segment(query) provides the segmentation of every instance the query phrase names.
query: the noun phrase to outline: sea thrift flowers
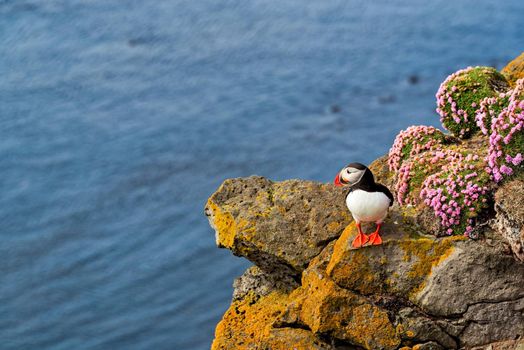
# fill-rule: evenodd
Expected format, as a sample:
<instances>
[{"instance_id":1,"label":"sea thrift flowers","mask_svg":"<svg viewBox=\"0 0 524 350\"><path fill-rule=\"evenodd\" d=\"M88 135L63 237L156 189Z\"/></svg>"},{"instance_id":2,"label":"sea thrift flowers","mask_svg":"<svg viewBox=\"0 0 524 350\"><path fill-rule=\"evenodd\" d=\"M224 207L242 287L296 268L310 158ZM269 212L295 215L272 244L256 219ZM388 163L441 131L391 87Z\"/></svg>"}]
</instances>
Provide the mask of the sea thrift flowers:
<instances>
[{"instance_id":1,"label":"sea thrift flowers","mask_svg":"<svg viewBox=\"0 0 524 350\"><path fill-rule=\"evenodd\" d=\"M524 156L524 79L521 79L516 82L516 88L504 96L500 99L507 99L506 106L497 116L492 119L489 134L489 146L487 160L487 172L490 173L495 182L500 182L503 178L514 174L517 170L521 170Z\"/></svg>"},{"instance_id":2,"label":"sea thrift flowers","mask_svg":"<svg viewBox=\"0 0 524 350\"><path fill-rule=\"evenodd\" d=\"M411 126L399 133L396 138L389 152L388 164L390 171L395 171L399 170L402 161L422 152L434 149L446 142L446 136L439 130L431 126Z\"/></svg>"},{"instance_id":3,"label":"sea thrift flowers","mask_svg":"<svg viewBox=\"0 0 524 350\"><path fill-rule=\"evenodd\" d=\"M488 135L491 125L491 120L499 115L502 110L508 105L509 97L511 95L511 91L505 92L507 93L502 93L498 96L494 97L488 97L483 99L480 103L479 108L476 113L475 120L477 125L481 131L484 135Z\"/></svg>"},{"instance_id":4,"label":"sea thrift flowers","mask_svg":"<svg viewBox=\"0 0 524 350\"><path fill-rule=\"evenodd\" d=\"M473 228L490 202L492 192L497 182L524 169L524 79L518 80L515 89L510 91L508 84L504 77L493 68L483 67L468 67L449 76L441 85L437 94L437 109L444 127L454 135L464 139L473 136L479 129L483 135L474 136L470 141L462 141L445 134L432 126L413 126L399 133L390 149L388 161L389 170L395 174L395 188L398 202L401 206L412 205L417 209L418 218L428 225L428 214L432 213L436 220L436 225L432 225L430 219L428 227L436 234L463 234L472 238L478 232Z\"/></svg>"},{"instance_id":5,"label":"sea thrift flowers","mask_svg":"<svg viewBox=\"0 0 524 350\"><path fill-rule=\"evenodd\" d=\"M417 155L402 163L398 171L397 180L395 187L399 204L404 205L409 204L417 206L423 204L432 210L442 229L447 234L463 234L468 235L472 232L475 219L486 206L489 177L483 170L485 166L484 158L470 154L466 155L455 150L438 148Z\"/></svg>"},{"instance_id":6,"label":"sea thrift flowers","mask_svg":"<svg viewBox=\"0 0 524 350\"><path fill-rule=\"evenodd\" d=\"M402 164L398 172L397 181L395 187L398 202L402 205L409 204L416 205L420 203L420 190L423 182L426 177L440 171L446 162L451 162L454 157L460 156L460 154L450 150L443 151L440 147L438 149L416 155L404 162Z\"/></svg>"},{"instance_id":7,"label":"sea thrift flowers","mask_svg":"<svg viewBox=\"0 0 524 350\"><path fill-rule=\"evenodd\" d=\"M475 119L476 112L481 101L487 97L495 97L500 93L508 90L509 86L505 78L497 71L493 68L487 67L469 67L451 74L441 85L436 95L437 101L437 112L441 117L441 121L444 127L456 136L463 138L467 138L476 132L478 129Z\"/></svg>"},{"instance_id":8,"label":"sea thrift flowers","mask_svg":"<svg viewBox=\"0 0 524 350\"><path fill-rule=\"evenodd\" d=\"M412 205L422 210L425 207L431 210L437 219L441 233L450 234L462 234L469 235L472 231L476 218L486 206L488 185L490 181L489 175L484 171L486 165L484 156L480 157L476 154L466 154L472 151L458 148L458 140L444 134L439 130L430 126L412 126L398 134L389 152L388 165L390 170L396 174L395 192L400 205ZM483 152L483 149L474 149L475 152Z\"/></svg>"},{"instance_id":9,"label":"sea thrift flowers","mask_svg":"<svg viewBox=\"0 0 524 350\"><path fill-rule=\"evenodd\" d=\"M428 206L433 209L435 215L440 221L441 226L445 229L447 234L458 234L462 233L468 236L473 230L474 220L486 205L487 199L485 198L488 190L489 177L483 172L477 172L476 170L482 163L477 155L464 155L451 151L447 159L450 161L440 171L428 177L424 180L420 194L420 198Z\"/></svg>"}]
</instances>

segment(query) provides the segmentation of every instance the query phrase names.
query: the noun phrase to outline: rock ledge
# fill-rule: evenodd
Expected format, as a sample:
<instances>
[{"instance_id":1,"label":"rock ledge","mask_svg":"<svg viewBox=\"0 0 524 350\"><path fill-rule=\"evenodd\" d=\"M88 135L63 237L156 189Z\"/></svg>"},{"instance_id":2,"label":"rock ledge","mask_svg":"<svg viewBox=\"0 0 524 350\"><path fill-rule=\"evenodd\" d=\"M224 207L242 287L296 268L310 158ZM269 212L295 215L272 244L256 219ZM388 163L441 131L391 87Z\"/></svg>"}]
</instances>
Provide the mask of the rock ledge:
<instances>
[{"instance_id":1,"label":"rock ledge","mask_svg":"<svg viewBox=\"0 0 524 350\"><path fill-rule=\"evenodd\" d=\"M487 227L481 238L476 241L455 236L440 238L425 234L407 210L394 206L383 228L384 245L353 250L349 244L357 230L344 204L344 192L331 185L297 180L273 182L260 176L227 180L207 202L206 211L211 225L216 231L217 244L251 260L255 265L236 281L233 302L217 327L212 349L507 349L517 349L524 335L524 265L514 258L500 232ZM513 226L522 228L524 221L516 209L508 205L506 195L500 195L499 211ZM380 161L373 165L375 171L384 166ZM515 196L521 192L511 191Z\"/></svg>"}]
</instances>

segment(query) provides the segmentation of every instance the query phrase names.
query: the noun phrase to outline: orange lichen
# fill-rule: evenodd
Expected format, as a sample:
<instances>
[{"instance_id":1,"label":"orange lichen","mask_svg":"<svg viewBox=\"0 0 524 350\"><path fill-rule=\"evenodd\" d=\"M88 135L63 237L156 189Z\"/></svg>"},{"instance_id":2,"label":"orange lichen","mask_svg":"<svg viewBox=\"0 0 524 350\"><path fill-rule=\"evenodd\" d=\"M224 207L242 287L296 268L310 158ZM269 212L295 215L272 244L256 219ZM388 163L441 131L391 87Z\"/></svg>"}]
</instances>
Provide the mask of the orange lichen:
<instances>
[{"instance_id":1,"label":"orange lichen","mask_svg":"<svg viewBox=\"0 0 524 350\"><path fill-rule=\"evenodd\" d=\"M407 325L400 323L396 326L396 332L398 336L402 339L407 339L410 346L411 344L410 340L416 336L416 333L412 330L408 328L409 329L406 329ZM406 345L408 345L407 344L403 344Z\"/></svg>"},{"instance_id":2,"label":"orange lichen","mask_svg":"<svg viewBox=\"0 0 524 350\"><path fill-rule=\"evenodd\" d=\"M404 235L389 237L382 246L352 250L349 244L356 232L356 225L352 223L346 227L337 243L313 259L302 275L302 285L288 295L281 292L274 292L258 299L255 295L249 294L242 301L234 301L217 328L213 349L248 349L263 344L265 349L284 349L288 348L307 349L321 349L322 345L311 345L320 342L317 335L326 334L366 349L396 349L400 344L402 339L413 339L416 335L412 329L404 329L402 325L395 327L389 319L387 311L373 304L360 294L393 294L402 297L411 297L423 288L434 267L445 261L453 251L456 242L465 238L457 236L437 239ZM306 326L310 329L294 333L291 328L286 328L286 324ZM402 260L406 271L398 274L398 264ZM334 275L335 281L329 275Z\"/></svg>"},{"instance_id":3,"label":"orange lichen","mask_svg":"<svg viewBox=\"0 0 524 350\"><path fill-rule=\"evenodd\" d=\"M337 282L340 282L347 288L355 290L363 294L379 293L383 291L383 286L384 282L376 270L376 266L369 261L367 249L363 248L359 249L349 249L350 243L357 233L356 223L352 222L344 230L342 234L335 244L333 254L326 269L328 275L336 274L338 279ZM381 262L385 262L383 259Z\"/></svg>"},{"instance_id":4,"label":"orange lichen","mask_svg":"<svg viewBox=\"0 0 524 350\"><path fill-rule=\"evenodd\" d=\"M302 286L291 294L290 298L294 300L293 307L298 313L297 317L314 332L331 334L336 338L345 340L368 349L394 349L399 345L400 339L396 334L396 330L389 320L387 312L372 304L365 299L347 290L340 288L328 277L318 270L306 270L303 275ZM368 331L373 328L373 332Z\"/></svg>"},{"instance_id":5,"label":"orange lichen","mask_svg":"<svg viewBox=\"0 0 524 350\"><path fill-rule=\"evenodd\" d=\"M278 328L272 330L268 338L259 344L256 349L271 350L318 350L325 349L328 345L319 339L311 332L307 330L296 328Z\"/></svg>"},{"instance_id":6,"label":"orange lichen","mask_svg":"<svg viewBox=\"0 0 524 350\"><path fill-rule=\"evenodd\" d=\"M265 340L270 336L272 325L278 316L284 311L288 301L288 295L281 292L273 292L266 296L259 298L250 292L243 300L233 302L217 326L215 333L215 339L211 347L213 350L222 349L252 349Z\"/></svg>"},{"instance_id":7,"label":"orange lichen","mask_svg":"<svg viewBox=\"0 0 524 350\"><path fill-rule=\"evenodd\" d=\"M384 281L381 277L378 269L376 265L370 262L365 250L361 249L362 250L352 250L345 261L343 263L335 265L328 265L328 274L332 271L332 266L337 266L336 269L337 276L342 279L345 287L356 290L360 293L367 295L375 293L382 293L384 290Z\"/></svg>"},{"instance_id":8,"label":"orange lichen","mask_svg":"<svg viewBox=\"0 0 524 350\"><path fill-rule=\"evenodd\" d=\"M524 51L522 54L507 64L500 72L505 76L512 87L516 86L516 81L519 79L524 78Z\"/></svg>"},{"instance_id":9,"label":"orange lichen","mask_svg":"<svg viewBox=\"0 0 524 350\"><path fill-rule=\"evenodd\" d=\"M343 231L341 235L336 242L334 248L333 254L329 265L327 269L328 274L330 274L330 270L332 270L334 266L331 262L334 261L339 261L344 257L345 249L349 241L350 237L356 234L356 228L356 224L352 221Z\"/></svg>"},{"instance_id":10,"label":"orange lichen","mask_svg":"<svg viewBox=\"0 0 524 350\"><path fill-rule=\"evenodd\" d=\"M237 233L242 233L242 234L245 238L243 239L248 240L252 240L256 233L255 224L245 219L239 219L236 225Z\"/></svg>"},{"instance_id":11,"label":"orange lichen","mask_svg":"<svg viewBox=\"0 0 524 350\"><path fill-rule=\"evenodd\" d=\"M412 349L413 350L419 350L423 348L423 347L428 348L423 344L417 344L413 346Z\"/></svg>"},{"instance_id":12,"label":"orange lichen","mask_svg":"<svg viewBox=\"0 0 524 350\"><path fill-rule=\"evenodd\" d=\"M434 268L448 259L453 252L457 240L464 239L458 236L437 239L421 236L413 230L407 233L404 223L404 212L396 212L392 208L389 221L385 222L382 229L384 241L383 245L353 249L350 244L357 231L354 221L345 228L337 241L331 243L310 261L307 268L303 273L301 286L289 294L281 291L274 291L265 296L259 296L250 291L242 300L234 300L217 327L212 349L319 349L328 347L322 340L326 336L332 339L339 339L365 349L397 349L404 339L403 345L413 346L418 336L410 326L394 325L380 300L393 296L397 299L405 299L415 296L425 285ZM283 192L276 196L277 191L284 191L275 185L269 194L264 190L256 199L256 205L246 209L249 215L245 215L226 203L210 199L207 205L216 232L219 245L230 248L241 255L248 256L261 247L263 241L257 239L257 235L267 231L270 238L274 236L273 230L266 228L256 220L270 216L284 216L289 209L289 205L281 202ZM348 212L333 211L338 217L326 218L318 228L331 232L330 238L340 232L346 223L342 218L350 217ZM282 244L271 252L279 256L289 254L288 247ZM303 240L307 246L315 247L315 237L307 237ZM292 204L306 208L310 205L308 200L301 200ZM287 255L286 260L297 265L301 263ZM317 213L313 212L309 224L313 223ZM245 240L250 244L238 244Z\"/></svg>"},{"instance_id":13,"label":"orange lichen","mask_svg":"<svg viewBox=\"0 0 524 350\"><path fill-rule=\"evenodd\" d=\"M367 349L394 349L400 344L400 340L397 335L393 326L389 320L387 313L370 304L365 304L354 308L350 326L346 327L348 334L357 344L361 344Z\"/></svg>"}]
</instances>

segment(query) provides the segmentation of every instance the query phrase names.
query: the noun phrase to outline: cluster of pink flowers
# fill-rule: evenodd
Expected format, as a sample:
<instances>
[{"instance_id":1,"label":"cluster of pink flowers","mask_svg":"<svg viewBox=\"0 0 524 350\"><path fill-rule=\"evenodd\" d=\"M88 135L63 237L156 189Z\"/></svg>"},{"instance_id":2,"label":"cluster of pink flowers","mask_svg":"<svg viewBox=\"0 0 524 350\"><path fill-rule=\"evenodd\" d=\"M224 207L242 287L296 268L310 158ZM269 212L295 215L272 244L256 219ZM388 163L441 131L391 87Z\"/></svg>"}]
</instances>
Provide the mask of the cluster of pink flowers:
<instances>
[{"instance_id":1,"label":"cluster of pink flowers","mask_svg":"<svg viewBox=\"0 0 524 350\"><path fill-rule=\"evenodd\" d=\"M468 67L458 71L448 76L446 80L441 84L436 94L437 104L436 112L440 115L440 119L444 127L449 130L449 124L446 128L446 124L453 122L461 127L457 136L462 137L471 130L467 127L469 122L470 117L466 111L458 106L456 100L457 95L459 94L457 86L453 85L450 88L449 86L453 81L462 75L468 73L474 69L474 67ZM474 105L472 105L473 108L477 107L474 101ZM446 110L449 105L449 111Z\"/></svg>"},{"instance_id":2,"label":"cluster of pink flowers","mask_svg":"<svg viewBox=\"0 0 524 350\"><path fill-rule=\"evenodd\" d=\"M497 97L487 97L482 100L479 105L479 108L476 112L475 120L477 125L481 131L484 135L488 135L491 124L491 120L497 116L507 103L508 99L512 92L510 91L506 93L502 93Z\"/></svg>"},{"instance_id":3,"label":"cluster of pink flowers","mask_svg":"<svg viewBox=\"0 0 524 350\"><path fill-rule=\"evenodd\" d=\"M439 130L431 126L411 126L400 132L397 136L389 152L388 163L389 168L391 171L395 171L399 170L402 162L403 154L405 147L409 146L412 147L409 153L408 157L411 157L422 152L434 149L441 144L444 137L443 133Z\"/></svg>"},{"instance_id":4,"label":"cluster of pink flowers","mask_svg":"<svg viewBox=\"0 0 524 350\"><path fill-rule=\"evenodd\" d=\"M488 191L505 176L511 175L524 164L524 79L518 80L515 89L492 96L484 97L497 92L499 86L495 83L491 87L490 78L500 79L501 86L505 86L504 78L492 68L476 67L469 67L451 74L441 85L437 93L437 111L445 128L460 137L467 137L478 128L489 137L488 153L487 157L461 152L455 147L445 147L453 139L432 126L412 126L398 134L389 152L388 166L390 170L396 174L395 188L399 205L424 205L431 208L440 225L449 234L463 234L473 237L475 220L485 207L489 196ZM485 94L481 96L477 89ZM463 105L458 105L459 99ZM483 153L483 146L479 151Z\"/></svg>"},{"instance_id":5,"label":"cluster of pink flowers","mask_svg":"<svg viewBox=\"0 0 524 350\"><path fill-rule=\"evenodd\" d=\"M473 229L473 218L478 215L483 203L487 201L485 197L488 189L485 183L487 179L482 179L477 171L483 168L485 162L477 155L466 155L451 149L444 149L438 145L425 152L422 152L401 163L397 173L397 180L395 187L398 201L400 205L423 203L432 209L439 222L448 234L461 234L469 235ZM420 175L424 176L423 182L417 185L421 192L413 191L413 180L417 175L420 180Z\"/></svg>"},{"instance_id":6,"label":"cluster of pink flowers","mask_svg":"<svg viewBox=\"0 0 524 350\"><path fill-rule=\"evenodd\" d=\"M446 230L447 234L461 233L456 230L462 231L465 235L469 235L473 229L473 219L481 208L479 203L484 203L488 200L485 198L488 188L479 177L479 174L475 171L476 167L474 163L480 159L477 155L467 155L466 157L456 152L447 150L446 162L441 171L427 177L423 183L420 195L421 200L434 211L436 217L440 219L440 223Z\"/></svg>"},{"instance_id":7,"label":"cluster of pink flowers","mask_svg":"<svg viewBox=\"0 0 524 350\"><path fill-rule=\"evenodd\" d=\"M413 191L410 191L410 187L415 187L412 180L418 173L422 173L425 176L432 174L435 170L439 168L440 164L436 164L455 154L454 152L448 151L443 151L440 147L429 152L418 154L411 158L407 161L403 162L398 171L397 181L395 187L398 202L402 205L411 204L415 205L419 202L419 198L413 196Z\"/></svg>"},{"instance_id":8,"label":"cluster of pink flowers","mask_svg":"<svg viewBox=\"0 0 524 350\"><path fill-rule=\"evenodd\" d=\"M397 195L397 200L400 205L414 204L408 196L409 183L411 178L414 174L413 169L413 162L404 162L398 172L397 182L396 183L395 188Z\"/></svg>"},{"instance_id":9,"label":"cluster of pink flowers","mask_svg":"<svg viewBox=\"0 0 524 350\"><path fill-rule=\"evenodd\" d=\"M508 176L513 174L516 167L520 166L524 159L523 156L524 150L519 148L512 148L512 142L518 134L519 138L524 138L522 134L524 127L524 79L517 80L516 87L508 94L501 94L500 98L508 98L507 106L495 117L491 120L491 124L489 138L489 145L486 170L492 177L495 182L500 182L504 176Z\"/></svg>"}]
</instances>

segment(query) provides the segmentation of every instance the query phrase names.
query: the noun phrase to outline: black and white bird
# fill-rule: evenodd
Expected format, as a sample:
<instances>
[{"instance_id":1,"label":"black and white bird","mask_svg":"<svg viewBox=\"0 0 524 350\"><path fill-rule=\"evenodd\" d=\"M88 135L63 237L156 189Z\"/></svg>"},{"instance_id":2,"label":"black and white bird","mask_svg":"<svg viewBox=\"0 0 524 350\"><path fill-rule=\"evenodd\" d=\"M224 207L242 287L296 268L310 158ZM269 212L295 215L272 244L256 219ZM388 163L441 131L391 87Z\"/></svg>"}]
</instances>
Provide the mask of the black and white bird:
<instances>
[{"instance_id":1,"label":"black and white bird","mask_svg":"<svg viewBox=\"0 0 524 350\"><path fill-rule=\"evenodd\" d=\"M383 221L387 216L389 208L393 203L394 199L392 194L386 186L376 183L372 172L364 165L360 163L350 163L339 172L335 178L334 183L337 186L349 187L349 192L346 197L346 203L356 223L358 230L358 234L352 243L352 247L359 248L365 245L378 245L383 242L379 234L380 227ZM368 236L362 232L361 226L361 222L373 222L377 224L376 231Z\"/></svg>"}]
</instances>

